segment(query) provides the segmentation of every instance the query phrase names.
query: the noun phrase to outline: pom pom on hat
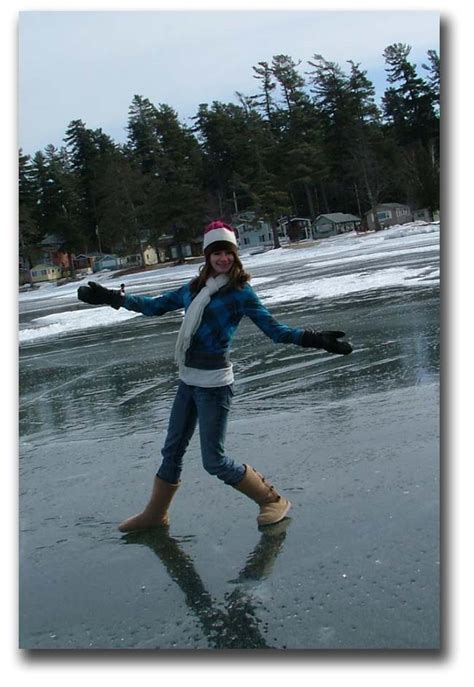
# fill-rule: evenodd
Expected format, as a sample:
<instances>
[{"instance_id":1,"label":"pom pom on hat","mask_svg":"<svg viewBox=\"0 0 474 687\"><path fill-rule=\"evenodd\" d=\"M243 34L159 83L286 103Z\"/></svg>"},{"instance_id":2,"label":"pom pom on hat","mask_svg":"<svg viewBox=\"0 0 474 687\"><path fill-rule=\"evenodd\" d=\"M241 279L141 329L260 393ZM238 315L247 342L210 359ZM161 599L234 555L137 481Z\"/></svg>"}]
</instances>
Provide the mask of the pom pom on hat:
<instances>
[{"instance_id":1,"label":"pom pom on hat","mask_svg":"<svg viewBox=\"0 0 474 687\"><path fill-rule=\"evenodd\" d=\"M209 252L210 245L218 242L224 242L229 243L236 247L238 245L234 229L229 225L219 220L215 220L207 225L204 231L204 236L203 249L205 253Z\"/></svg>"}]
</instances>

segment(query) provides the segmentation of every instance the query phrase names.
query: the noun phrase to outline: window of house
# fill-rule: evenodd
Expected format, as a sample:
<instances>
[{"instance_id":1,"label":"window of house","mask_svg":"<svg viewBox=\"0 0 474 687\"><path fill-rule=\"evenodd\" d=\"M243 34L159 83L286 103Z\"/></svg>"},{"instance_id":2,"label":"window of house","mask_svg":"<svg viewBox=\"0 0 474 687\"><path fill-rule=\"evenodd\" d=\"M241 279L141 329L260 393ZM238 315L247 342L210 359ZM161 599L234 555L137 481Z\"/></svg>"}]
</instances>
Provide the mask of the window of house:
<instances>
[{"instance_id":1,"label":"window of house","mask_svg":"<svg viewBox=\"0 0 474 687\"><path fill-rule=\"evenodd\" d=\"M379 220L383 220L391 218L390 217L390 213L387 211L381 211L376 213Z\"/></svg>"},{"instance_id":2,"label":"window of house","mask_svg":"<svg viewBox=\"0 0 474 687\"><path fill-rule=\"evenodd\" d=\"M249 243L249 239L246 237L243 238L244 244L244 245L248 245Z\"/></svg>"}]
</instances>

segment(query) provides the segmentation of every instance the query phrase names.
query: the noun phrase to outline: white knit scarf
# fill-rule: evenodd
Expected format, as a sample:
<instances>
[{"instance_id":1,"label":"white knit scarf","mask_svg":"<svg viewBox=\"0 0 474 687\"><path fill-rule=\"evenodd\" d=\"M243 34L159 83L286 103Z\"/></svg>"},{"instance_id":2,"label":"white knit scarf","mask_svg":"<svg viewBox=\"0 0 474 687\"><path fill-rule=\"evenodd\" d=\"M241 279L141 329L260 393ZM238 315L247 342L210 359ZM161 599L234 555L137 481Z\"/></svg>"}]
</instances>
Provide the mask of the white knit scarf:
<instances>
[{"instance_id":1,"label":"white knit scarf","mask_svg":"<svg viewBox=\"0 0 474 687\"><path fill-rule=\"evenodd\" d=\"M178 365L184 365L185 358L185 354L191 343L192 338L200 325L205 307L208 305L213 294L228 283L229 279L228 274L221 274L216 277L209 277L205 285L192 301L185 315L179 331L175 349L175 359Z\"/></svg>"}]
</instances>

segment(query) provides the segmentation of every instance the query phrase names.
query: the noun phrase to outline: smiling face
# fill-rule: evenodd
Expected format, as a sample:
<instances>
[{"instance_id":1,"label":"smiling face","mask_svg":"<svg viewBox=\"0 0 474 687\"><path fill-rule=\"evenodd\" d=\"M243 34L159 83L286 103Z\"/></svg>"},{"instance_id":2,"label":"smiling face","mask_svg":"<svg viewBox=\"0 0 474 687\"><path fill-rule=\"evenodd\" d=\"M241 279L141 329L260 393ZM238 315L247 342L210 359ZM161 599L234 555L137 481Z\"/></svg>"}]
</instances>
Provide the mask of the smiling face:
<instances>
[{"instance_id":1,"label":"smiling face","mask_svg":"<svg viewBox=\"0 0 474 687\"><path fill-rule=\"evenodd\" d=\"M221 274L225 274L229 272L234 264L235 256L234 252L230 250L219 250L210 253L209 258L210 264L215 276Z\"/></svg>"}]
</instances>

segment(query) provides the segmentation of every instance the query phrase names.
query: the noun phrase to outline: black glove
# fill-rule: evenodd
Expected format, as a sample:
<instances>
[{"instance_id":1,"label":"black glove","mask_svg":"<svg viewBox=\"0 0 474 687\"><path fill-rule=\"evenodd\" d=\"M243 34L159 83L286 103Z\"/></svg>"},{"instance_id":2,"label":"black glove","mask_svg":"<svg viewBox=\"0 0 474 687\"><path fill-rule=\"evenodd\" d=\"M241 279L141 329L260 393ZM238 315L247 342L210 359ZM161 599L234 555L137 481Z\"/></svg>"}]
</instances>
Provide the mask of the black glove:
<instances>
[{"instance_id":1,"label":"black glove","mask_svg":"<svg viewBox=\"0 0 474 687\"><path fill-rule=\"evenodd\" d=\"M312 329L304 330L301 345L303 347L321 348L331 353L346 355L352 352L352 346L347 342L337 340L345 336L345 333L341 331L324 331L318 332Z\"/></svg>"},{"instance_id":2,"label":"black glove","mask_svg":"<svg viewBox=\"0 0 474 687\"><path fill-rule=\"evenodd\" d=\"M94 305L109 305L118 310L123 305L124 299L123 284L121 290L111 290L106 288L95 282L90 282L88 282L88 286L82 286L78 288L77 295L78 299L86 303Z\"/></svg>"}]
</instances>

